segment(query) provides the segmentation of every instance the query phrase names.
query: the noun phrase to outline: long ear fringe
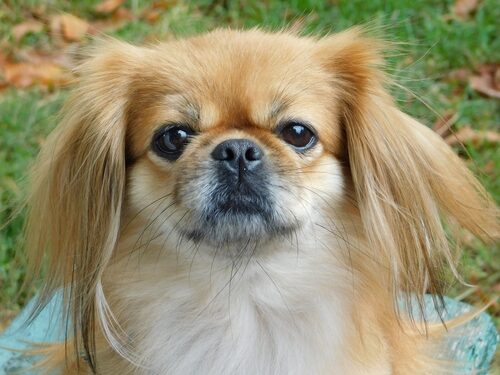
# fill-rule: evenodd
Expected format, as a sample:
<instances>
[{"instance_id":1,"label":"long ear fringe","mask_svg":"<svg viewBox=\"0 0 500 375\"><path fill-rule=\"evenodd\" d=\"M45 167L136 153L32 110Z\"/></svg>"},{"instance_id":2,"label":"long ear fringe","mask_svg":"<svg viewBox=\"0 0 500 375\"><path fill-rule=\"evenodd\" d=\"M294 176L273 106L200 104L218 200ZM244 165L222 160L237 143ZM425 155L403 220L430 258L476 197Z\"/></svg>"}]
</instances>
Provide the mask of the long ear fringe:
<instances>
[{"instance_id":1,"label":"long ear fringe","mask_svg":"<svg viewBox=\"0 0 500 375\"><path fill-rule=\"evenodd\" d=\"M453 234L453 227L462 227L484 240L489 241L499 238L498 210L491 198L465 165L441 139L437 134L397 109L386 89L389 81L381 70L383 43L365 38L361 29L357 28L323 40L321 56L333 77L332 82L341 89L344 106L342 117L346 133L349 164L364 227L371 247L383 257L390 270L388 277L393 285L394 301L401 301L401 292L405 293L404 303L406 312L412 312L412 304L416 302L421 312L424 306L423 295L427 292L436 296L435 304L440 312L440 298L444 290L444 275L448 265L455 277L460 278L456 270L457 248L451 247L446 228ZM400 304L396 304L396 311L400 313Z\"/></svg>"},{"instance_id":2,"label":"long ear fringe","mask_svg":"<svg viewBox=\"0 0 500 375\"><path fill-rule=\"evenodd\" d=\"M43 272L44 280L32 317L37 315L58 289L63 289L63 305L68 307L67 318L71 318L73 331L66 334L74 336L77 354L81 345L85 351L90 365L95 368L94 355L95 349L96 289L100 282L102 272L112 255L118 236L125 183L125 143L126 81L123 77L125 64L132 59L124 53L136 53L134 47L123 49L118 42L108 42L100 55L95 53L78 68L80 78L76 88L64 107L61 123L46 142L32 171L31 192L28 198L28 215L26 225L26 243L30 264L30 274L33 279Z\"/></svg>"},{"instance_id":3,"label":"long ear fringe","mask_svg":"<svg viewBox=\"0 0 500 375\"><path fill-rule=\"evenodd\" d=\"M378 95L362 111L346 121L350 167L365 229L371 245L375 251L381 251L390 267L395 298L401 291L415 295L421 308L423 304L420 299L426 291L440 298L444 290L444 271L447 264L455 275L459 279L455 266L457 256L449 244L444 223L451 227L454 221L484 239L497 236L496 221L497 214L495 206L471 174L447 146L421 125L395 109L390 102L383 102ZM412 311L411 306L407 306L406 311Z\"/></svg>"}]
</instances>

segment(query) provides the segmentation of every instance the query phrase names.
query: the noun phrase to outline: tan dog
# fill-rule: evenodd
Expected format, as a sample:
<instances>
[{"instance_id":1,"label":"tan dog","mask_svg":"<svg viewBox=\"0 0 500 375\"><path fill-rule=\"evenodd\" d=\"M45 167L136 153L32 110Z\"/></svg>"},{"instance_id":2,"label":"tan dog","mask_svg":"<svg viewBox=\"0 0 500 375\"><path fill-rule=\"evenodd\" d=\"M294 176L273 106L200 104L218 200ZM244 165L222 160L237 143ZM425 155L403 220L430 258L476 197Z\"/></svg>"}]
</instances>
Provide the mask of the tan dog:
<instances>
[{"instance_id":1,"label":"tan dog","mask_svg":"<svg viewBox=\"0 0 500 375\"><path fill-rule=\"evenodd\" d=\"M148 47L138 47L114 41L102 42L79 68L79 83L65 107L62 122L45 145L35 170L27 233L34 275L41 269L46 252L48 260L40 307L61 287L65 290L65 305L73 321L74 355L64 345L56 346L48 362L65 373L132 374L346 374L352 375L433 374L453 367L431 360L434 343L419 325L414 326L397 301L413 294L419 302L426 292L441 294L444 266L453 266L455 258L443 227L459 225L485 240L498 236L497 208L457 156L428 128L398 110L386 90L387 80L380 69L383 44L354 29L325 38L301 37L285 32L218 30L205 35Z\"/></svg>"}]
</instances>

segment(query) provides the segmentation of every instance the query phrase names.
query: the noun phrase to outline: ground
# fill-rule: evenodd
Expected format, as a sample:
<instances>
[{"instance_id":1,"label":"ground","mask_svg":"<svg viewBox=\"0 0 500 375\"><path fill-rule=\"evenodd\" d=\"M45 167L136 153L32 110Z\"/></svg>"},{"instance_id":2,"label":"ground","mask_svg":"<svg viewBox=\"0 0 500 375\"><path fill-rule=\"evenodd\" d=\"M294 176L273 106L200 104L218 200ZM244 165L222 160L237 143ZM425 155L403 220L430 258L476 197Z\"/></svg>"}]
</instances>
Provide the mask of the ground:
<instances>
[{"instance_id":1,"label":"ground","mask_svg":"<svg viewBox=\"0 0 500 375\"><path fill-rule=\"evenodd\" d=\"M394 43L388 55L387 70L401 86L394 91L402 109L418 118L441 133L478 176L498 203L500 199L500 160L499 143L500 117L500 39L497 34L500 9L496 0L475 1L471 0L442 1L380 0L321 1L307 0L281 1L276 0L256 1L207 0L192 2L177 0L150 1L124 0L91 1L47 0L5 0L0 5L0 323L0 330L19 310L30 296L30 291L20 291L25 274L21 235L23 214L15 215L26 190L26 173L44 139L57 122L57 113L67 93L68 73L68 53L89 42L88 34L107 33L130 42L152 42L226 26L276 29L291 25L301 25L305 33L324 34L341 30L353 25L366 24L377 34ZM464 234L464 255L461 262L461 272L474 287L468 288L458 283L450 288L449 294L477 305L485 304L500 294L500 250L498 245L485 245ZM500 322L500 309L497 301L489 309L498 326ZM496 364L492 373L500 373L500 364Z\"/></svg>"}]
</instances>

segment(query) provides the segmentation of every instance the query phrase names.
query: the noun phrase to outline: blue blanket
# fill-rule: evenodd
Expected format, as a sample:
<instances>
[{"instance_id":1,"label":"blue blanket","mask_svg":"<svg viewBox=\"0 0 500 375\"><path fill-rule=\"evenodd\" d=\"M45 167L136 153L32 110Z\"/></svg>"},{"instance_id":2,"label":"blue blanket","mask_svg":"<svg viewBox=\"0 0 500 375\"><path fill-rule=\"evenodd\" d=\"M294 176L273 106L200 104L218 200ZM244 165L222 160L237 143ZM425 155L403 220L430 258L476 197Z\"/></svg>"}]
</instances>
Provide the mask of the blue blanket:
<instances>
[{"instance_id":1,"label":"blue blanket","mask_svg":"<svg viewBox=\"0 0 500 375\"><path fill-rule=\"evenodd\" d=\"M62 319L61 304L61 296L57 295L43 311L28 326L25 323L34 305L33 301L25 307L9 328L0 337L0 375L17 373L22 369L27 370L35 359L25 357L19 352L7 350L3 348L24 349L31 343L55 342L64 340L64 330L60 323ZM496 329L490 316L484 312L467 323L457 328L450 330L445 347L445 352L435 354L437 358L453 358L463 364L460 374L486 374L495 352L499 337ZM445 318L448 319L462 314L471 310L472 306L449 298L445 298ZM429 321L439 321L439 317L433 305L431 296L426 296L425 314Z\"/></svg>"}]
</instances>

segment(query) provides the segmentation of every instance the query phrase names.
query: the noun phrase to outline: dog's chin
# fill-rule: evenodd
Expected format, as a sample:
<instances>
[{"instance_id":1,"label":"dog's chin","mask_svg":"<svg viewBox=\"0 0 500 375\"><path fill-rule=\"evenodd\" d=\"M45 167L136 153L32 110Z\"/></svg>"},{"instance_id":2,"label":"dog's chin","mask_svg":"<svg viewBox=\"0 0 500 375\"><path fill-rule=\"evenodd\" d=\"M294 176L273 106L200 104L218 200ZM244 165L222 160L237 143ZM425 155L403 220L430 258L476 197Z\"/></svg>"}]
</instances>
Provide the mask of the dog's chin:
<instances>
[{"instance_id":1,"label":"dog's chin","mask_svg":"<svg viewBox=\"0 0 500 375\"><path fill-rule=\"evenodd\" d=\"M236 208L215 210L198 215L192 218L191 225L179 229L181 235L196 243L202 243L214 247L233 246L246 247L250 245L262 245L282 237L287 237L301 228L301 222L295 219L289 221L285 220L275 213L269 213L261 211L254 207Z\"/></svg>"}]
</instances>

